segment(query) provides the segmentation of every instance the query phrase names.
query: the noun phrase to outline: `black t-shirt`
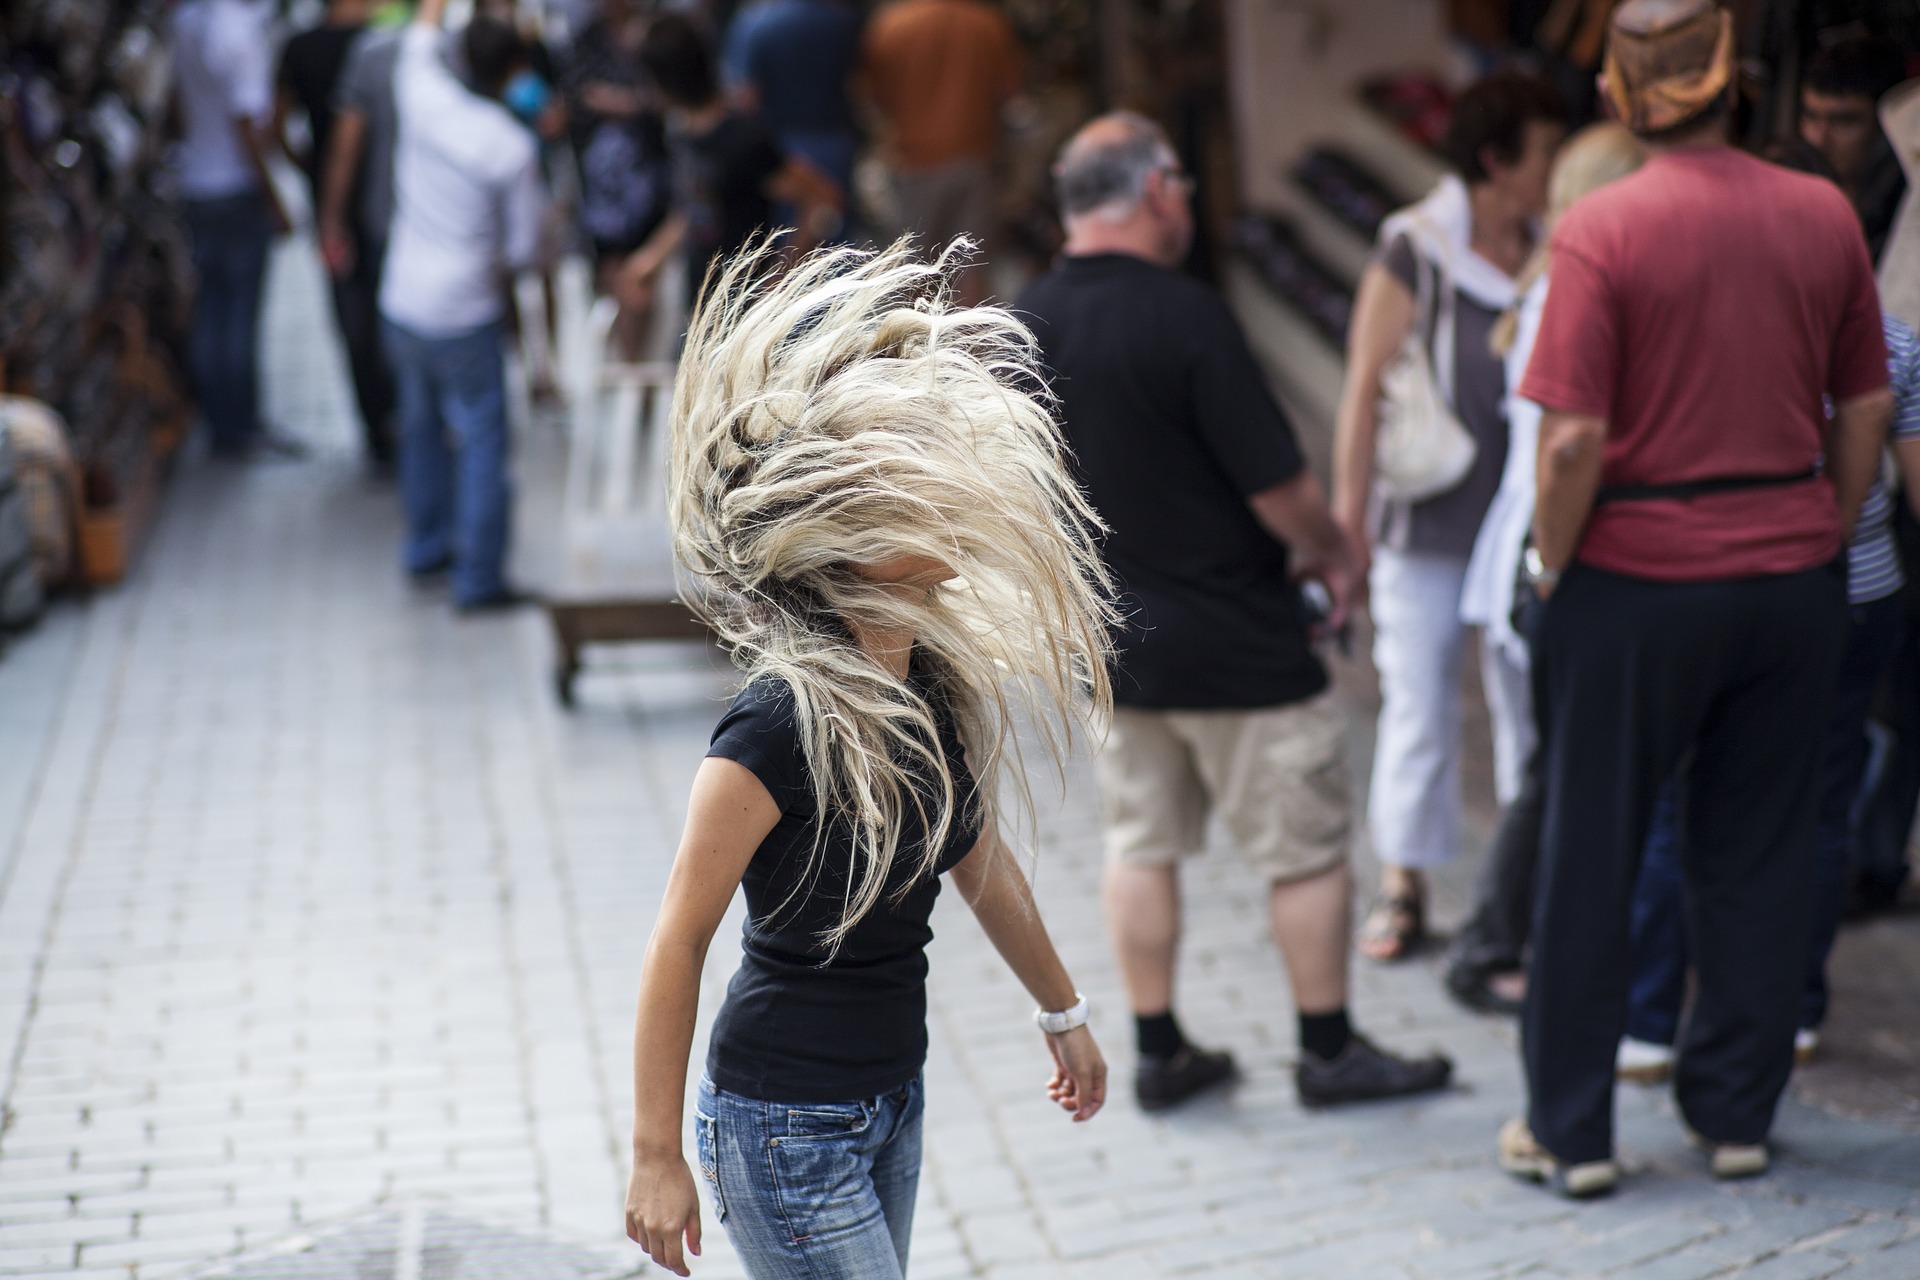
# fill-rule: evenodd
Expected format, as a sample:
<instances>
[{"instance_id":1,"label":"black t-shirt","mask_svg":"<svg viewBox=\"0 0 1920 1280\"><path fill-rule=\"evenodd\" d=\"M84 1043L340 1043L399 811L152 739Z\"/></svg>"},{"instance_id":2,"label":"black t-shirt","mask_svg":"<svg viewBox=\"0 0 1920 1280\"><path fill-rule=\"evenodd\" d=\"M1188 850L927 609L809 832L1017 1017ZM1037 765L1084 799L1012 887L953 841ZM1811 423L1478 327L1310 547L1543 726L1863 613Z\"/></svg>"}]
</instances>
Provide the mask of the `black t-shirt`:
<instances>
[{"instance_id":1,"label":"black t-shirt","mask_svg":"<svg viewBox=\"0 0 1920 1280\"><path fill-rule=\"evenodd\" d=\"M766 186L785 164L785 155L759 118L731 111L707 132L697 134L678 126L670 131L677 204L687 217L689 264L695 284L704 279L709 263L735 254L774 220Z\"/></svg>"},{"instance_id":2,"label":"black t-shirt","mask_svg":"<svg viewBox=\"0 0 1920 1280\"><path fill-rule=\"evenodd\" d=\"M820 937L839 920L853 856L851 834L844 825L830 824L809 879L819 822L790 689L783 681L762 678L741 691L715 730L709 752L751 769L780 806L782 817L757 850L742 879L748 913L742 937L743 957L713 1028L706 1071L718 1087L743 1096L778 1102L846 1101L889 1093L918 1077L926 1057L925 946L933 937L929 921L941 885L937 875L915 876L927 829L910 810L884 895L830 956ZM960 799L959 816L935 864L942 875L966 856L981 835L972 782L951 716L943 711L933 682L916 673L913 688L932 701L945 755ZM935 805L939 798L929 778L917 789Z\"/></svg>"},{"instance_id":3,"label":"black t-shirt","mask_svg":"<svg viewBox=\"0 0 1920 1280\"><path fill-rule=\"evenodd\" d=\"M1307 616L1299 590L1289 579L1287 548L1264 531L1246 498L1297 476L1305 465L1290 425L1276 403L1231 312L1213 290L1184 275L1123 254L1072 257L1027 288L1016 305L1039 339L1080 476L1094 506L1110 526L1103 554L1120 583L1129 620L1116 636L1115 700L1123 705L1164 709L1250 709L1288 704L1322 692L1328 677L1310 647Z\"/></svg>"},{"instance_id":4,"label":"black t-shirt","mask_svg":"<svg viewBox=\"0 0 1920 1280\"><path fill-rule=\"evenodd\" d=\"M351 50L366 28L360 25L340 26L321 25L293 36L283 49L277 77L278 86L287 92L308 118L313 148L307 158L308 177L317 199L334 118L335 90Z\"/></svg>"}]
</instances>

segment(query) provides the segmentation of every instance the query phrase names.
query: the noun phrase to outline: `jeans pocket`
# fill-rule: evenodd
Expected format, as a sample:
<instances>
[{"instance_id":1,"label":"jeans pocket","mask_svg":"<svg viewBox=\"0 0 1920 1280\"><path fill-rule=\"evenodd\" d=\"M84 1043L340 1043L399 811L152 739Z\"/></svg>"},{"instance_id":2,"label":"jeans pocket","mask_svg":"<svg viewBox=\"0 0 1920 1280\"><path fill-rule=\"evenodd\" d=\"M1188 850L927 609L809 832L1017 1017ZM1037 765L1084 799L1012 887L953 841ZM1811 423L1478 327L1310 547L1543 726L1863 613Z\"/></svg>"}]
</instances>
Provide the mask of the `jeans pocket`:
<instances>
[{"instance_id":1,"label":"jeans pocket","mask_svg":"<svg viewBox=\"0 0 1920 1280\"><path fill-rule=\"evenodd\" d=\"M866 1132L873 1122L875 1107L866 1101L781 1108L785 1113L785 1124L783 1130L774 1134L772 1141L775 1146L790 1142L839 1138L859 1135Z\"/></svg>"},{"instance_id":2,"label":"jeans pocket","mask_svg":"<svg viewBox=\"0 0 1920 1280\"><path fill-rule=\"evenodd\" d=\"M697 1157L701 1173L708 1183L714 1204L716 1220L724 1223L727 1213L719 1173L718 1159L717 1122L714 1117L696 1112L696 1137Z\"/></svg>"}]
</instances>

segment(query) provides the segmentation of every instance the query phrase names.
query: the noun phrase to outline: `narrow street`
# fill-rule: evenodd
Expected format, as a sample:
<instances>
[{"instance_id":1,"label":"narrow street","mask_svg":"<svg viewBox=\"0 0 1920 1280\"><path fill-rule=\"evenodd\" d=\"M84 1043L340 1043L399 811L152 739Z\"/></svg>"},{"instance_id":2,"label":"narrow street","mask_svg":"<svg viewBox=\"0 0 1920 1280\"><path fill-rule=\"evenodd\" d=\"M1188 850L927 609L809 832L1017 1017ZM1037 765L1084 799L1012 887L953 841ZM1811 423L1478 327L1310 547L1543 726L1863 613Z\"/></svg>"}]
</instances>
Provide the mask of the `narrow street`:
<instances>
[{"instance_id":1,"label":"narrow street","mask_svg":"<svg viewBox=\"0 0 1920 1280\"><path fill-rule=\"evenodd\" d=\"M207 1273L340 1277L624 1274L642 1263L621 1233L632 992L692 775L731 681L723 659L699 646L658 646L603 660L583 675L577 712L552 701L546 623L537 610L466 620L398 572L396 494L363 475L310 249L296 241L278 251L270 328L269 414L316 449L305 463L239 468L183 457L136 570L123 587L59 609L0 662L0 1275L132 1280ZM1920 1274L1920 1051L1910 983L1920 946L1911 914L1846 936L1830 1064L1784 1107L1774 1173L1733 1187L1710 1182L1661 1091L1623 1086L1618 1105L1628 1180L1610 1201L1580 1208L1511 1182L1494 1167L1494 1133L1522 1101L1513 1027L1459 1011L1440 992L1434 958L1388 971L1359 964L1356 1015L1369 1032L1395 1047L1443 1046L1457 1058L1459 1087L1435 1099L1320 1115L1301 1110L1291 1088L1292 1016L1253 878L1224 846L1192 870L1181 1005L1191 1030L1240 1054L1247 1078L1233 1093L1166 1118L1145 1118L1126 1095L1130 1029L1098 913L1099 848L1090 771L1081 764L1040 815L1036 879L1049 924L1088 995L1121 1087L1106 1115L1076 1128L1045 1101L1046 1058L1022 996L952 893L936 915L927 1161L913 1251L916 1280L1130 1280L1174 1274L1343 1280L1503 1276L1907 1280ZM555 427L536 424L522 443L523 531L532 546L552 498ZM702 1011L710 1017L738 951L730 919L710 962ZM739 1275L710 1211L701 1277ZM1458 917L1469 868L1445 885L1446 915ZM1872 1118L1851 1120L1807 1104L1802 1092Z\"/></svg>"}]
</instances>

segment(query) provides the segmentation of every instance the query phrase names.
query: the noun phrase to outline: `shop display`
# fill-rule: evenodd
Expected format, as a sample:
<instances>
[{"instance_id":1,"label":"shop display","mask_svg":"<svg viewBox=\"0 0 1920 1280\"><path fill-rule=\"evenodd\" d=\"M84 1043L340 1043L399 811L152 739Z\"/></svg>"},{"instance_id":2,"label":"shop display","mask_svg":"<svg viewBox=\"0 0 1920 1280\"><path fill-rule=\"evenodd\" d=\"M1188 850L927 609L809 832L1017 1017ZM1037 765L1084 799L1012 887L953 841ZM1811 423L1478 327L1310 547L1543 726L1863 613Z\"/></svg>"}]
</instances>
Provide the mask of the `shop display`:
<instances>
[{"instance_id":1,"label":"shop display","mask_svg":"<svg viewBox=\"0 0 1920 1280\"><path fill-rule=\"evenodd\" d=\"M161 0L40 0L9 9L0 23L0 349L0 390L43 400L65 421L70 453L83 479L79 567L91 582L111 578L123 564L158 477L158 463L181 438L192 413L181 372L192 277L180 220L167 194L164 129L170 92L170 65Z\"/></svg>"}]
</instances>

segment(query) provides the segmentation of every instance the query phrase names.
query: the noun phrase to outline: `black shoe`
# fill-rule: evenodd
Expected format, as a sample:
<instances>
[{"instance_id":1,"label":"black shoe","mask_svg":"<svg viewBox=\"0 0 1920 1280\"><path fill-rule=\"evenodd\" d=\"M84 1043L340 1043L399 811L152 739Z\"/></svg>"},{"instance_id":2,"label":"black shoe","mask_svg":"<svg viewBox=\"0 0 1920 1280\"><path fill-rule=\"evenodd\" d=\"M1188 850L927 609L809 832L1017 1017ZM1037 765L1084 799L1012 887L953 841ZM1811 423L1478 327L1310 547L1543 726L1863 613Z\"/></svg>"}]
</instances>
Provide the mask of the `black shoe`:
<instances>
[{"instance_id":1,"label":"black shoe","mask_svg":"<svg viewBox=\"0 0 1920 1280\"><path fill-rule=\"evenodd\" d=\"M1239 1073L1231 1052L1199 1050L1189 1046L1170 1058L1141 1057L1135 1069L1135 1094L1140 1110L1147 1112L1158 1112L1172 1108L1214 1087L1234 1079Z\"/></svg>"},{"instance_id":2,"label":"black shoe","mask_svg":"<svg viewBox=\"0 0 1920 1280\"><path fill-rule=\"evenodd\" d=\"M1295 1070L1296 1089L1303 1106L1318 1107L1420 1094L1444 1088L1451 1080L1452 1062L1442 1055L1408 1059L1383 1051L1356 1031L1343 1052L1329 1061L1303 1051Z\"/></svg>"},{"instance_id":3,"label":"black shoe","mask_svg":"<svg viewBox=\"0 0 1920 1280\"><path fill-rule=\"evenodd\" d=\"M1491 983L1494 973L1487 970L1464 966L1450 966L1445 973L1444 984L1448 992L1456 1001L1472 1011L1499 1016L1516 1017L1521 1013L1522 1002L1503 995L1494 989Z\"/></svg>"},{"instance_id":4,"label":"black shoe","mask_svg":"<svg viewBox=\"0 0 1920 1280\"><path fill-rule=\"evenodd\" d=\"M539 603L538 597L515 588L507 587L492 595L469 601L456 601L456 609L461 615L476 616L507 611L523 606Z\"/></svg>"},{"instance_id":5,"label":"black shoe","mask_svg":"<svg viewBox=\"0 0 1920 1280\"><path fill-rule=\"evenodd\" d=\"M410 581L419 586L428 586L436 584L449 574L453 566L453 557L449 553L422 566L409 568L407 572Z\"/></svg>"}]
</instances>

